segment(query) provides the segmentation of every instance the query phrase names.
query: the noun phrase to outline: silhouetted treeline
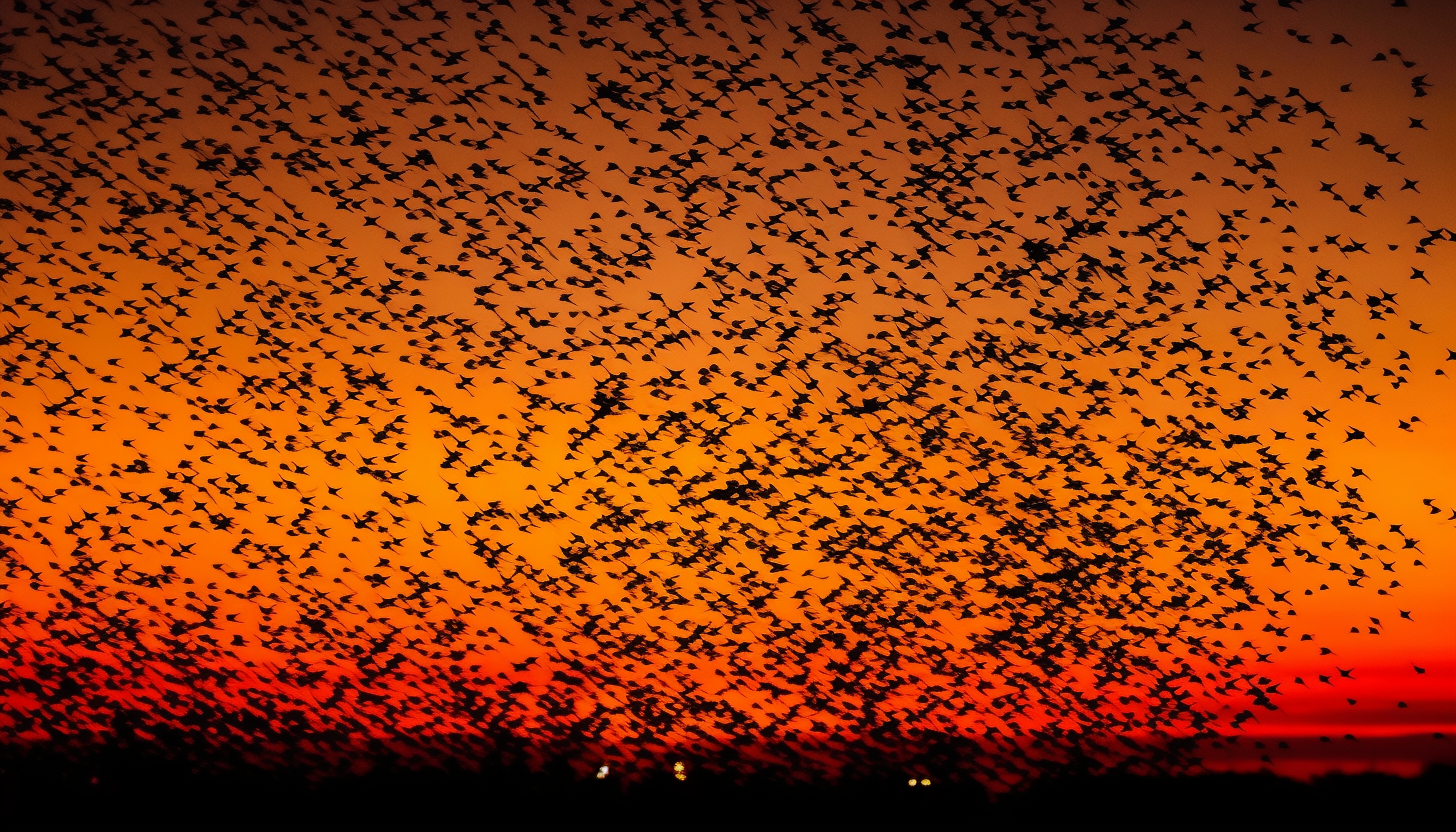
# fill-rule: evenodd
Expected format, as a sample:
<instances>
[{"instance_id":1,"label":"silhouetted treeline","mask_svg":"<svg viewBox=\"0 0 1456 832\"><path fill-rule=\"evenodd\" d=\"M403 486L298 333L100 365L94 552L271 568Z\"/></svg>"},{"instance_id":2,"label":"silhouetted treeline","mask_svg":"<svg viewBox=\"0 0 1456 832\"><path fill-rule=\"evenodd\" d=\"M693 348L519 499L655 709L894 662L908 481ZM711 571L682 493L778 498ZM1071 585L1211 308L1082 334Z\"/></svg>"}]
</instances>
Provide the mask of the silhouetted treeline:
<instances>
[{"instance_id":1,"label":"silhouetted treeline","mask_svg":"<svg viewBox=\"0 0 1456 832\"><path fill-rule=\"evenodd\" d=\"M1381 774L1329 775L1307 783L1267 774L1218 774L1163 776L1066 774L1047 776L1011 793L992 794L976 780L940 781L910 787L906 777L852 775L833 783L793 783L784 777L756 774L745 778L695 771L679 782L666 767L660 775L628 783L619 776L583 777L562 763L540 770L494 762L470 771L457 766L410 770L403 763L374 760L367 774L310 775L303 769L235 768L201 773L191 762L113 746L79 757L48 750L5 750L0 765L0 793L7 829L105 828L272 829L448 828L453 829L955 829L1028 828L1187 829L1440 828L1456 781L1456 768L1436 765L1414 779Z\"/></svg>"}]
</instances>

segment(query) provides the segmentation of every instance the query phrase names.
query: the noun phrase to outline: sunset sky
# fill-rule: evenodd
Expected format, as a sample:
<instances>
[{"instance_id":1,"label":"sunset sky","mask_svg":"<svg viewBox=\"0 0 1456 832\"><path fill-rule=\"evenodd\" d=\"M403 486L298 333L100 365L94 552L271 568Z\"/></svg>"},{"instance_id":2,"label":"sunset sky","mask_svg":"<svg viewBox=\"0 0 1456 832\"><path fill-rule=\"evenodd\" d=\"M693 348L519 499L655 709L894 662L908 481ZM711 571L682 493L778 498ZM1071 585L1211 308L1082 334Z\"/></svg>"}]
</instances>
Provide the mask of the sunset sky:
<instances>
[{"instance_id":1,"label":"sunset sky","mask_svg":"<svg viewBox=\"0 0 1456 832\"><path fill-rule=\"evenodd\" d=\"M980 779L999 788L1068 765L1145 770L1416 771L1456 757L1456 380L1454 6L1444 2L1174 2L435 3L17 3L0 12L0 735L8 745L79 747L122 739L335 770L384 745L423 760L509 745L535 766L566 759L583 777L606 763L628 778L669 766L834 777L849 763Z\"/></svg>"}]
</instances>

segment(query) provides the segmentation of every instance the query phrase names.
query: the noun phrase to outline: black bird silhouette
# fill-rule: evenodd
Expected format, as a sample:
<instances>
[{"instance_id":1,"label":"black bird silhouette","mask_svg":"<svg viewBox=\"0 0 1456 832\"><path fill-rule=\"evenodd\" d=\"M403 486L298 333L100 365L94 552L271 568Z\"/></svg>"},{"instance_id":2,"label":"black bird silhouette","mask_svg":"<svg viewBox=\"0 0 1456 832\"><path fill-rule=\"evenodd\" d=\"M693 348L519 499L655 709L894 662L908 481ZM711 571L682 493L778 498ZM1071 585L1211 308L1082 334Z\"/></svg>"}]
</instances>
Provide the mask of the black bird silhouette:
<instances>
[{"instance_id":1,"label":"black bird silhouette","mask_svg":"<svg viewBox=\"0 0 1456 832\"><path fill-rule=\"evenodd\" d=\"M1237 23L1195 4L1178 27L1134 4L932 3L677 4L325 3L312 8L268 1L242 5L13 4L0 31L0 363L3 368L0 680L4 743L121 737L205 766L252 758L340 771L376 739L417 763L475 760L492 751L640 774L680 757L703 769L816 778L913 766L1006 787L1050 770L1190 771L1200 746L1276 709L1286 649L1312 663L1333 654L1349 621L1294 639L1295 601L1327 590L1400 626L1419 626L1367 572L1405 571L1421 542L1373 511L1371 449L1439 433L1438 417L1362 418L1442 374L1439 341L1451 204L1416 187L1447 146L1421 143L1448 96L1438 71L1396 78L1401 98L1338 108L1417 65L1392 48L1357 67L1321 9L1244 5Z\"/></svg>"}]
</instances>

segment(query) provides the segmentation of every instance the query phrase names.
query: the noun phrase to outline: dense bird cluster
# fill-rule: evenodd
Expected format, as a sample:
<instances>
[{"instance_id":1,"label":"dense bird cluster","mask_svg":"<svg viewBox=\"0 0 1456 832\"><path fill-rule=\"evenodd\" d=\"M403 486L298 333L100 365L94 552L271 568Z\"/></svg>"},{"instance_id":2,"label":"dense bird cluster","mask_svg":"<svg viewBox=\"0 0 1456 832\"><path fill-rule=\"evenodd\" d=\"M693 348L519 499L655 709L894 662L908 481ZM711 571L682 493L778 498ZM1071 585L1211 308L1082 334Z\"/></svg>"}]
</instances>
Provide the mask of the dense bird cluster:
<instances>
[{"instance_id":1,"label":"dense bird cluster","mask_svg":"<svg viewBox=\"0 0 1456 832\"><path fill-rule=\"evenodd\" d=\"M14 2L0 12L0 566L0 734L8 744L160 743L201 765L232 755L332 769L384 747L413 759L508 753L613 774L669 765L834 776L845 764L1011 783L1050 768L1176 770L1193 762L1191 747L1277 706L1279 654L1320 646L1297 604L1328 593L1391 627L1421 544L1366 503L1359 454L1390 433L1428 428L1408 403L1446 383L1442 323L1428 305L1449 297L1450 207L1420 179L1449 136L1434 130L1444 79L1379 38L1380 27L1419 31L1419 10L1372 3L1368 28L1298 2L1160 3L961 0L369 2Z\"/></svg>"}]
</instances>

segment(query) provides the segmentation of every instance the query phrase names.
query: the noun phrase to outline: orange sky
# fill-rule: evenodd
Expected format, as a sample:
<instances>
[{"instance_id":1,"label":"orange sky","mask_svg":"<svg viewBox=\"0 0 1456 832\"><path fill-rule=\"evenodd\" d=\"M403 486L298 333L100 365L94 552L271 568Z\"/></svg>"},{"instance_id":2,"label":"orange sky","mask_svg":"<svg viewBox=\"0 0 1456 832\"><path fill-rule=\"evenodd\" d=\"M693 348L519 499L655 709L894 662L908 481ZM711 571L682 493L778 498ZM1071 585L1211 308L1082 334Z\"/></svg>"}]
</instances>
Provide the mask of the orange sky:
<instances>
[{"instance_id":1,"label":"orange sky","mask_svg":"<svg viewBox=\"0 0 1456 832\"><path fill-rule=\"evenodd\" d=\"M510 736L588 771L606 759L645 771L682 756L721 767L767 765L777 753L812 775L837 772L855 742L895 759L923 759L929 736L967 736L991 749L966 772L1009 781L1088 752L1108 764L1184 765L1103 741L1116 733L1154 746L1211 731L1246 735L1233 750L1208 746L1208 765L1307 774L1331 767L1411 770L1454 754L1456 665L1453 347L1451 6L1414 0L1404 9L1384 3L1024 4L813 3L799 12L719 5L323 4L125 6L0 14L0 220L0 502L1 728L8 742L42 744L173 725L219 747L314 740L321 756L366 736L418 744ZM762 758L728 757L734 744L769 748Z\"/></svg>"}]
</instances>

